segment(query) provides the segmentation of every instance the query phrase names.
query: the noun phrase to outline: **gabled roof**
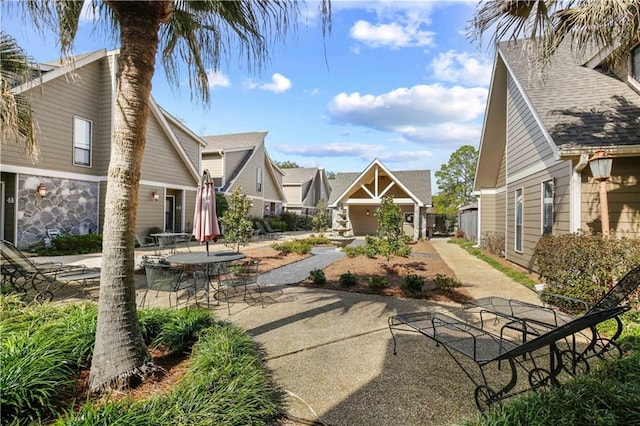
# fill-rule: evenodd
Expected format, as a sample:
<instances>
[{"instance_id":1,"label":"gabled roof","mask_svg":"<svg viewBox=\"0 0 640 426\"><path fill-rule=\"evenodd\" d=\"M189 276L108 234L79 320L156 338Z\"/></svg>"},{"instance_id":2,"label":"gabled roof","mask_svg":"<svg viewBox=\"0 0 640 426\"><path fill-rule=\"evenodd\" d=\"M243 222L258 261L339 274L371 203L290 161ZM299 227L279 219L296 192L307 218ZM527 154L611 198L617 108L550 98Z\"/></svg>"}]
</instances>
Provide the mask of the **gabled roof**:
<instances>
[{"instance_id":1,"label":"gabled roof","mask_svg":"<svg viewBox=\"0 0 640 426\"><path fill-rule=\"evenodd\" d=\"M202 153L216 153L220 151L252 149L261 143L263 143L268 132L266 131L260 131L258 132L253 132L218 135L204 136L202 138L207 144Z\"/></svg>"},{"instance_id":2,"label":"gabled roof","mask_svg":"<svg viewBox=\"0 0 640 426\"><path fill-rule=\"evenodd\" d=\"M589 61L601 53L593 49L581 56L571 49L571 44L568 40L561 44L541 77L530 55L522 47L523 41L499 43L498 50L510 72L522 88L554 142L561 151L567 148L588 148L608 146L640 145L640 95L614 74L597 65L603 61Z\"/></svg>"},{"instance_id":3,"label":"gabled roof","mask_svg":"<svg viewBox=\"0 0 640 426\"><path fill-rule=\"evenodd\" d=\"M524 40L498 43L481 138L479 158L474 188L477 190L494 186L505 150L507 110L506 112L508 76L512 78L528 109L555 155L556 160L593 152L597 147L606 147L608 152L640 153L640 95L615 75L602 68L604 50L591 49L580 55L571 50L570 39L561 44L544 71L539 70L534 53L524 47Z\"/></svg>"},{"instance_id":4,"label":"gabled roof","mask_svg":"<svg viewBox=\"0 0 640 426\"><path fill-rule=\"evenodd\" d=\"M301 184L314 178L318 172L319 168L286 168L282 170L284 171L283 181L283 185L292 185Z\"/></svg>"},{"instance_id":5,"label":"gabled roof","mask_svg":"<svg viewBox=\"0 0 640 426\"><path fill-rule=\"evenodd\" d=\"M378 159L374 159L361 173L337 173L335 180L331 181L332 185L332 189L328 204L329 206L333 206L349 192L360 180L365 175L376 166L382 168L401 188L405 190L414 201L422 206L432 205L431 185L430 170L424 170L389 171Z\"/></svg>"}]
</instances>

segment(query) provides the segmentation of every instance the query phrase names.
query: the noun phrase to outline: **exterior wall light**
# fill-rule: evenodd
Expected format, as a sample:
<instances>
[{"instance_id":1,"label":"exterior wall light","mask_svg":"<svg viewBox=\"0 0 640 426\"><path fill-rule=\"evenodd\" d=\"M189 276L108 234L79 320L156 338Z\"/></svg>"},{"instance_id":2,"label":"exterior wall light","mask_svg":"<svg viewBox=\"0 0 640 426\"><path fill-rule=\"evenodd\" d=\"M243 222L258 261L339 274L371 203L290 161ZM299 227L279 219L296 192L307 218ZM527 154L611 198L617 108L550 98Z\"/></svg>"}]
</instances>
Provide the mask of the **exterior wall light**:
<instances>
[{"instance_id":1,"label":"exterior wall light","mask_svg":"<svg viewBox=\"0 0 640 426\"><path fill-rule=\"evenodd\" d=\"M153 193L152 191L152 199L157 202L158 201L160 196L158 192L154 191Z\"/></svg>"},{"instance_id":2,"label":"exterior wall light","mask_svg":"<svg viewBox=\"0 0 640 426\"><path fill-rule=\"evenodd\" d=\"M604 237L609 237L610 233L609 224L608 201L606 186L606 182L610 179L612 167L613 157L607 154L604 149L598 149L589 160L589 165L594 179L599 182L599 191L601 210L602 233Z\"/></svg>"},{"instance_id":3,"label":"exterior wall light","mask_svg":"<svg viewBox=\"0 0 640 426\"><path fill-rule=\"evenodd\" d=\"M43 183L40 183L37 188L35 193L41 197L45 197L48 191L46 187Z\"/></svg>"},{"instance_id":4,"label":"exterior wall light","mask_svg":"<svg viewBox=\"0 0 640 426\"><path fill-rule=\"evenodd\" d=\"M366 211L366 215L369 216L370 215L370 211L368 208Z\"/></svg>"}]
</instances>

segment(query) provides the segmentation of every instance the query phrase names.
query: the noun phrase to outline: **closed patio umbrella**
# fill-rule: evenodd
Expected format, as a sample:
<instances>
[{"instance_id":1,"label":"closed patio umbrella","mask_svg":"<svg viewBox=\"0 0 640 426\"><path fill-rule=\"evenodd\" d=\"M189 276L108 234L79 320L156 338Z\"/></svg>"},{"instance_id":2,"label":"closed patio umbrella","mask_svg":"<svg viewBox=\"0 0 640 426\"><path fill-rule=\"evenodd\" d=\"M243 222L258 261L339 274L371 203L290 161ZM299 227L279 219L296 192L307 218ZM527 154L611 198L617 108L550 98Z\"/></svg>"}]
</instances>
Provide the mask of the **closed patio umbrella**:
<instances>
[{"instance_id":1,"label":"closed patio umbrella","mask_svg":"<svg viewBox=\"0 0 640 426\"><path fill-rule=\"evenodd\" d=\"M213 240L215 242L220 235L220 231L216 214L215 190L213 181L208 170L205 170L197 190L196 201L193 225L193 234L199 243L206 242L206 247L207 255L209 255L209 241Z\"/></svg>"}]
</instances>

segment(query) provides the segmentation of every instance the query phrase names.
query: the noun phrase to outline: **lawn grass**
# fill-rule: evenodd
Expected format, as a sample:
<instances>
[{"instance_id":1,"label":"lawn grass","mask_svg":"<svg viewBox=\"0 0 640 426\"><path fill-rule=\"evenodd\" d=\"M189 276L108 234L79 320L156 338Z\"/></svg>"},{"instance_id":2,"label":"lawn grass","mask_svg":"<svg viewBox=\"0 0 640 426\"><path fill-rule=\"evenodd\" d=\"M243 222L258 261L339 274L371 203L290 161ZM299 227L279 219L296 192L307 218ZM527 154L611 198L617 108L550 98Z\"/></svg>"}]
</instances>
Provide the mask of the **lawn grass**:
<instances>
[{"instance_id":1,"label":"lawn grass","mask_svg":"<svg viewBox=\"0 0 640 426\"><path fill-rule=\"evenodd\" d=\"M478 258L484 261L496 269L502 272L514 281L523 285L534 291L535 285L539 283L532 279L526 274L504 265L496 260L492 257L483 253L480 249L475 247L475 243L465 239L455 238L457 239L449 239L448 243L456 244L463 248L468 252Z\"/></svg>"},{"instance_id":2,"label":"lawn grass","mask_svg":"<svg viewBox=\"0 0 640 426\"><path fill-rule=\"evenodd\" d=\"M67 395L72 389L74 377L80 369L85 368L91 360L97 317L97 308L94 304L26 306L14 297L0 297L0 406L2 424L37 424L54 422L66 425L122 424L126 425L223 424L228 425L271 424L283 414L283 396L273 385L271 375L262 362L262 355L254 340L241 329L226 323L216 322L208 311L199 309L152 309L139 311L139 320L144 339L150 347L164 346L172 352L189 352L191 357L187 373L167 394L136 401L127 398L98 405L93 401L87 401L78 412L72 412Z\"/></svg>"}]
</instances>

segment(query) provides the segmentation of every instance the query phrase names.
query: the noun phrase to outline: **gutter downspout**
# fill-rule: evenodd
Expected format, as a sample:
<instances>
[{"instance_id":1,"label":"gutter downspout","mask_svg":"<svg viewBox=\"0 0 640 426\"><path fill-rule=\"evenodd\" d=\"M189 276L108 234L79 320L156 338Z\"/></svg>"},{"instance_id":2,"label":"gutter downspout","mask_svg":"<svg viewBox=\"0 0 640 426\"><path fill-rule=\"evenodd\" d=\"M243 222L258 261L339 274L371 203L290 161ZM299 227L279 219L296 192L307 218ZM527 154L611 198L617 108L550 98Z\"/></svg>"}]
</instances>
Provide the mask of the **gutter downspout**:
<instances>
[{"instance_id":1,"label":"gutter downspout","mask_svg":"<svg viewBox=\"0 0 640 426\"><path fill-rule=\"evenodd\" d=\"M577 164L572 168L570 183L570 203L569 226L569 233L575 233L580 230L581 220L581 173L588 163L588 154L584 153L580 155L580 156Z\"/></svg>"}]
</instances>

